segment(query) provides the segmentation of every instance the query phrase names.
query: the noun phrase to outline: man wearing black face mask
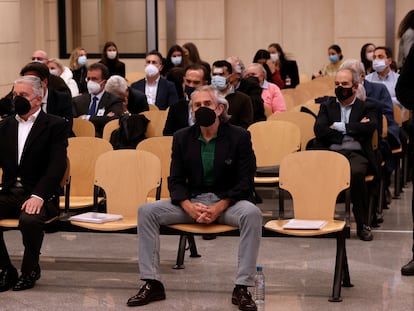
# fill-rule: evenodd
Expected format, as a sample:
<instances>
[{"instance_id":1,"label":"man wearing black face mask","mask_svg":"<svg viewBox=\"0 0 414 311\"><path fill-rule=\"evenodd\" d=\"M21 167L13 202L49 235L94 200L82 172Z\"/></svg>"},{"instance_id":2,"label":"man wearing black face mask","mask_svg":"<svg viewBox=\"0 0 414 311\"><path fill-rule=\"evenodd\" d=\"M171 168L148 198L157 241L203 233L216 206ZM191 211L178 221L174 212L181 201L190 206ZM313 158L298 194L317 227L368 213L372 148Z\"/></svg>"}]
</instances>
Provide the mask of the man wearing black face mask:
<instances>
[{"instance_id":1,"label":"man wearing black face mask","mask_svg":"<svg viewBox=\"0 0 414 311\"><path fill-rule=\"evenodd\" d=\"M357 227L357 234L360 239L364 241L371 241L373 237L369 227L368 212L368 193L365 181L365 177L368 172L377 173L378 168L376 164L375 154L372 149L372 136L377 126L377 112L374 104L367 102L363 102L356 97L359 81L359 75L352 69L339 69L336 75L335 82L336 87L335 90L336 98L332 98L327 102L322 104L314 128L316 139L315 146L329 149L340 153L346 156L350 162L351 168L351 197L353 205L353 211Z\"/></svg>"},{"instance_id":2,"label":"man wearing black face mask","mask_svg":"<svg viewBox=\"0 0 414 311\"><path fill-rule=\"evenodd\" d=\"M191 96L192 92L198 87L208 84L209 74L207 70L203 65L197 64L193 64L188 66L185 70L184 81L184 89L185 97L174 104L170 106L167 117L165 125L163 132L163 135L167 136L171 136L178 130L185 127L193 125L194 123L191 117L189 103Z\"/></svg>"},{"instance_id":3,"label":"man wearing black face mask","mask_svg":"<svg viewBox=\"0 0 414 311\"><path fill-rule=\"evenodd\" d=\"M213 86L203 86L194 91L190 103L192 115L195 119L195 125L180 130L174 134L170 175L168 182L171 200L162 200L142 205L138 210L139 268L141 279L146 282L135 296L131 297L127 302L127 306L139 306L165 299L165 290L161 281L159 255L160 248L159 237L159 226L178 223L218 223L238 226L240 231L240 239L238 265L238 271L232 296L232 303L238 305L239 310L256 311L256 306L247 288L252 286L262 230L262 215L260 210L254 203L254 193L253 181L256 168L256 162L249 133L243 128L229 124L228 103Z\"/></svg>"},{"instance_id":4,"label":"man wearing black face mask","mask_svg":"<svg viewBox=\"0 0 414 311\"><path fill-rule=\"evenodd\" d=\"M59 117L44 113L41 107L43 92L43 87L40 78L31 75L21 77L15 82L13 92L13 102L16 114L9 116L0 122L0 166L3 170L3 184L0 193L0 219L10 218L19 219L19 228L21 232L24 246L24 253L21 268L22 275L18 278L17 271L10 260L1 229L0 230L0 292L11 288L15 291L25 290L33 287L40 276L39 256L44 234L44 228L46 220L58 215L58 201L59 185L66 168L66 150L67 144L66 121Z\"/></svg>"}]
</instances>

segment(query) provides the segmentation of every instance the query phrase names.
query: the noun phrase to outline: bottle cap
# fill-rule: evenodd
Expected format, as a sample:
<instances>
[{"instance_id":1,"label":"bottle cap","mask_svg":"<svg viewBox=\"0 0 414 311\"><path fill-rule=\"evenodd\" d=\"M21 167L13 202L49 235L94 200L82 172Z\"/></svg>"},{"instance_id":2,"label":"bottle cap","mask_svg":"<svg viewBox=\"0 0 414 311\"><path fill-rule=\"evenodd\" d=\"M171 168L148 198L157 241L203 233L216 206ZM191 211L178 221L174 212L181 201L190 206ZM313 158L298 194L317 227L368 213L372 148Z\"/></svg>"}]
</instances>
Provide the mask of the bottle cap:
<instances>
[{"instance_id":1,"label":"bottle cap","mask_svg":"<svg viewBox=\"0 0 414 311\"><path fill-rule=\"evenodd\" d=\"M257 266L257 271L262 271L263 270L262 266Z\"/></svg>"}]
</instances>

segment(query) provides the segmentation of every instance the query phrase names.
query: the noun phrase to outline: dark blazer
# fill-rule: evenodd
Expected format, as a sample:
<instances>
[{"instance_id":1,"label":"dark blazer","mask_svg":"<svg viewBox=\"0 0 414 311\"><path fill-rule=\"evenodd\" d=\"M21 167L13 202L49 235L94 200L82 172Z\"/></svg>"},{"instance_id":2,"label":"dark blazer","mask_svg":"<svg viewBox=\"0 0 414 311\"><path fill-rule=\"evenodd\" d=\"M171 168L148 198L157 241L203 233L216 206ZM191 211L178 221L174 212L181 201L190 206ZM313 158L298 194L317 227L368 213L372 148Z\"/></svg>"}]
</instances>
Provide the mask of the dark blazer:
<instances>
[{"instance_id":1,"label":"dark blazer","mask_svg":"<svg viewBox=\"0 0 414 311\"><path fill-rule=\"evenodd\" d=\"M165 110L172 105L178 101L178 97L175 85L171 82L161 77L160 78L158 84L156 98L156 106L161 110ZM131 84L131 88L136 89L144 93L145 93L146 80L145 78Z\"/></svg>"},{"instance_id":2,"label":"dark blazer","mask_svg":"<svg viewBox=\"0 0 414 311\"><path fill-rule=\"evenodd\" d=\"M170 107L168 112L166 121L165 126L163 130L163 136L171 136L178 130L189 126L188 120L189 116L189 112L188 108L189 102L185 99L181 99Z\"/></svg>"},{"instance_id":3,"label":"dark blazer","mask_svg":"<svg viewBox=\"0 0 414 311\"><path fill-rule=\"evenodd\" d=\"M183 200L192 198L200 193L213 192L221 199L229 198L232 204L240 200L247 200L254 202L253 192L254 190L253 181L256 169L256 159L253 150L249 132L240 127L234 126L228 123L224 123L219 126L216 141L214 160L214 181L212 187L206 188L203 184L203 169L201 157L200 127L196 125L182 129L174 134L172 150L172 158L170 175L168 182L172 203L177 204Z\"/></svg>"},{"instance_id":4,"label":"dark blazer","mask_svg":"<svg viewBox=\"0 0 414 311\"><path fill-rule=\"evenodd\" d=\"M106 123L114 118L105 116L110 112L114 112L116 118L122 116L122 99L108 92L104 92L104 93L99 102L97 110L105 108L104 116L91 116L89 120L94 123L97 137L102 137L103 128ZM89 93L85 93L76 97L72 98L73 116L78 117L83 115L87 115L89 110L89 106L91 101L91 96Z\"/></svg>"},{"instance_id":5,"label":"dark blazer","mask_svg":"<svg viewBox=\"0 0 414 311\"><path fill-rule=\"evenodd\" d=\"M0 122L0 166L3 170L3 191L7 191L16 181L19 176L25 189L28 194L34 194L42 198L46 201L54 195L59 193L60 182L64 174L66 167L66 149L67 145L66 126L65 121L61 118L40 111L28 136L21 159L20 165L18 165L17 160L18 123L14 115L8 117Z\"/></svg>"},{"instance_id":6,"label":"dark blazer","mask_svg":"<svg viewBox=\"0 0 414 311\"><path fill-rule=\"evenodd\" d=\"M394 117L393 104L391 97L385 85L378 83L370 82L364 79L364 87L366 92L367 100L374 100L379 104L380 112L386 117L387 121L387 130L389 135L392 135L397 142L400 142L399 135L399 130L400 132L399 126L395 121ZM378 127L382 129L382 125ZM380 124L383 122L377 122Z\"/></svg>"},{"instance_id":7,"label":"dark blazer","mask_svg":"<svg viewBox=\"0 0 414 311\"><path fill-rule=\"evenodd\" d=\"M295 88L299 83L299 74L298 67L296 61L292 60L287 60L285 61L280 63L280 74L284 84L286 80L286 76L289 76L291 80L291 85L287 87L285 83L285 88Z\"/></svg>"},{"instance_id":8,"label":"dark blazer","mask_svg":"<svg viewBox=\"0 0 414 311\"><path fill-rule=\"evenodd\" d=\"M48 89L48 96L47 101L46 110L48 114L52 114L61 117L67 121L68 128L69 134L71 130L73 122L72 99L71 95L66 93L51 89Z\"/></svg>"},{"instance_id":9,"label":"dark blazer","mask_svg":"<svg viewBox=\"0 0 414 311\"><path fill-rule=\"evenodd\" d=\"M144 111L148 111L150 109L149 108L146 95L142 92L135 89L133 89L129 87L128 90L129 91L128 98L128 102L127 107L128 111L132 114L137 114Z\"/></svg>"},{"instance_id":10,"label":"dark blazer","mask_svg":"<svg viewBox=\"0 0 414 311\"><path fill-rule=\"evenodd\" d=\"M364 102L358 99L356 99L352 107L349 119L349 123L346 126L347 135L352 137L361 144L363 155L370 161L370 167L373 172L377 172L378 169L377 162L372 146L372 136L377 127L377 111L374 103L366 101ZM333 122L341 122L341 112L340 105L336 100L333 96L328 102L322 103L314 126L314 130L316 138L316 146L319 147L328 148L333 144L341 144L344 136L345 135L340 132L329 127L333 124ZM365 117L369 118L371 122L363 123L359 122Z\"/></svg>"}]
</instances>

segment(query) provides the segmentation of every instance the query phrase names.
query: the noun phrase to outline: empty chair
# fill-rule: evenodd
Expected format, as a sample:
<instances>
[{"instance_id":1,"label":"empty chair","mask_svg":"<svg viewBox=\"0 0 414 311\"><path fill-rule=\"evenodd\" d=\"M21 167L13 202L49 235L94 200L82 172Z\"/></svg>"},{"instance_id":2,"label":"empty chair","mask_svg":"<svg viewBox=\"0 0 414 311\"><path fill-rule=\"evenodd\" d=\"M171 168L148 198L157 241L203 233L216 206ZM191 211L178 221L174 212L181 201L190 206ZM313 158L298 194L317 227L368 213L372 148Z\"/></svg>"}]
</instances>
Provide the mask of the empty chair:
<instances>
[{"instance_id":1,"label":"empty chair","mask_svg":"<svg viewBox=\"0 0 414 311\"><path fill-rule=\"evenodd\" d=\"M279 187L290 193L293 201L294 223L290 220L271 220L265 224L265 229L273 231L289 236L312 237L328 234L335 234L337 242L336 258L332 296L329 301L341 301L341 285L351 287L348 268L345 241L349 225L350 195L350 164L346 157L333 151L317 150L312 150L289 154L280 162ZM345 189L346 205L344 218L340 220L334 219L337 196ZM319 229L311 229L313 224L323 224ZM292 229L287 229L288 222ZM327 242L321 239L321 243ZM295 229L295 224L299 229ZM302 225L306 222L306 226Z\"/></svg>"},{"instance_id":2,"label":"empty chair","mask_svg":"<svg viewBox=\"0 0 414 311\"><path fill-rule=\"evenodd\" d=\"M88 120L86 120L79 118L73 118L73 123L72 130L76 137L95 137L95 127L93 123Z\"/></svg>"}]
</instances>

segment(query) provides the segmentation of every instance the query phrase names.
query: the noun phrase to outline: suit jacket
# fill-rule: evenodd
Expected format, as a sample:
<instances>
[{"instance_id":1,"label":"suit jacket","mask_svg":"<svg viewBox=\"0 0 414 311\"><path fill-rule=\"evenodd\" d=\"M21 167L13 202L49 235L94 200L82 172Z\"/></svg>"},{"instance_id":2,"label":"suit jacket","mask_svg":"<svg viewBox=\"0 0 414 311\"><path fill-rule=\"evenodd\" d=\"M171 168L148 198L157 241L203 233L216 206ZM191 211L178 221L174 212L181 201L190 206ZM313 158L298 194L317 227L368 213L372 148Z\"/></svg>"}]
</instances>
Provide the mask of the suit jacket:
<instances>
[{"instance_id":1,"label":"suit jacket","mask_svg":"<svg viewBox=\"0 0 414 311\"><path fill-rule=\"evenodd\" d=\"M181 99L170 107L168 112L166 121L165 126L163 130L163 136L171 136L178 130L189 126L188 117L189 119L189 106L188 108L189 102L185 99Z\"/></svg>"},{"instance_id":2,"label":"suit jacket","mask_svg":"<svg viewBox=\"0 0 414 311\"><path fill-rule=\"evenodd\" d=\"M378 103L377 108L380 112L382 114L386 117L387 121L387 130L389 135L392 135L397 142L400 142L399 135L399 125L395 121L394 117L393 104L391 97L385 85L378 83L370 82L364 79L364 86L368 99L375 103ZM378 122L380 126L378 127L382 130L382 122ZM377 119L380 121L382 119ZM381 118L383 117L380 115Z\"/></svg>"},{"instance_id":3,"label":"suit jacket","mask_svg":"<svg viewBox=\"0 0 414 311\"><path fill-rule=\"evenodd\" d=\"M72 100L71 96L65 92L61 92L53 89L48 89L48 96L47 101L46 110L48 114L52 114L60 117L67 121L68 132L70 133L72 127L73 121Z\"/></svg>"},{"instance_id":4,"label":"suit jacket","mask_svg":"<svg viewBox=\"0 0 414 311\"><path fill-rule=\"evenodd\" d=\"M372 148L372 136L377 127L377 111L374 103L366 101L364 102L356 98L349 117L349 123L346 124L346 134L352 137L361 144L363 155L369 160L371 169L374 173L378 173L378 169L376 157ZM329 127L333 124L333 122L341 122L341 112L340 105L336 100L333 96L328 102L322 103L314 126L314 130L316 138L316 146L319 147L328 148L333 144L341 144L344 136L345 135L340 132ZM369 118L370 122L364 123L359 122L365 117Z\"/></svg>"},{"instance_id":5,"label":"suit jacket","mask_svg":"<svg viewBox=\"0 0 414 311\"><path fill-rule=\"evenodd\" d=\"M149 107L147 102L147 98L145 94L135 89L133 89L129 87L128 90L129 91L127 108L130 113L133 114L137 114L144 111L148 111Z\"/></svg>"},{"instance_id":6,"label":"suit jacket","mask_svg":"<svg viewBox=\"0 0 414 311\"><path fill-rule=\"evenodd\" d=\"M14 115L8 117L0 122L0 166L3 170L3 187L2 191L6 191L13 186L19 177L24 188L29 195L34 194L44 199L45 203L52 197L60 192L60 182L64 174L66 167L66 149L67 145L66 126L65 121L61 118L40 111L27 138L21 158L20 165L17 163L18 129L18 123Z\"/></svg>"},{"instance_id":7,"label":"suit jacket","mask_svg":"<svg viewBox=\"0 0 414 311\"><path fill-rule=\"evenodd\" d=\"M253 181L256 169L256 159L253 150L249 132L242 128L228 123L223 123L219 126L216 141L213 172L214 170L214 181L212 187L205 187L203 184L203 168L201 154L200 127L196 125L182 129L174 134L172 150L172 158L170 175L168 182L172 203L178 205L180 201L192 198L199 194L207 192L213 192L221 199L229 198L232 204L240 200L247 200L254 202L253 192L254 190L254 185Z\"/></svg>"},{"instance_id":8,"label":"suit jacket","mask_svg":"<svg viewBox=\"0 0 414 311\"><path fill-rule=\"evenodd\" d=\"M166 109L178 101L178 97L175 85L171 82L161 77L160 78L158 84L156 98L156 105L161 111ZM136 89L144 93L145 93L146 80L145 78L131 84L131 88Z\"/></svg>"},{"instance_id":9,"label":"suit jacket","mask_svg":"<svg viewBox=\"0 0 414 311\"><path fill-rule=\"evenodd\" d=\"M98 137L102 137L103 128L105 124L115 117L109 117L105 116L110 112L114 112L116 118L122 116L122 99L110 93L105 91L101 98L100 102L99 100L97 111L100 109L105 109L103 116L91 116L89 120L95 125L96 135ZM89 93L85 93L76 97L72 98L73 116L78 117L83 115L87 115L89 110L89 106L91 102L91 96Z\"/></svg>"}]
</instances>

